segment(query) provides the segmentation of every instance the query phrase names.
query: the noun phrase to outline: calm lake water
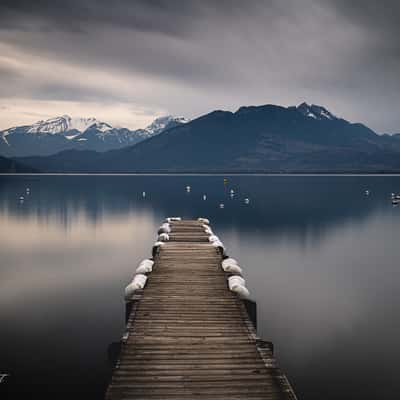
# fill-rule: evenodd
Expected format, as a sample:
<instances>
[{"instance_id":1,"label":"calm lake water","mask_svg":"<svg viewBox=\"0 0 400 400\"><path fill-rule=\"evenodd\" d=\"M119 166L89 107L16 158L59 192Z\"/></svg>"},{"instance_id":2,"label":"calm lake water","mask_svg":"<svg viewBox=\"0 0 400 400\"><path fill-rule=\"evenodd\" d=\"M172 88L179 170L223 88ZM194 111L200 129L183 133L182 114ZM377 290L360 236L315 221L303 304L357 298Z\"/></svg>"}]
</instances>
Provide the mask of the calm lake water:
<instances>
[{"instance_id":1,"label":"calm lake water","mask_svg":"<svg viewBox=\"0 0 400 400\"><path fill-rule=\"evenodd\" d=\"M215 232L220 236L231 255L238 259L245 269L249 289L258 306L259 336L274 342L278 361L301 399L393 399L398 397L400 288L400 207L393 207L389 199L390 192L400 192L400 177L358 176L230 176L226 186L220 176L1 176L0 181L0 372L10 374L0 385L1 398L18 399L102 399L109 375L108 345L119 340L124 328L123 291L139 261L149 255L157 227L166 216L176 215L188 218L203 216L210 218ZM231 198L228 192L232 187L236 194ZM191 185L191 193L186 192L185 185ZM370 196L363 194L366 189L372 190Z\"/></svg>"}]
</instances>

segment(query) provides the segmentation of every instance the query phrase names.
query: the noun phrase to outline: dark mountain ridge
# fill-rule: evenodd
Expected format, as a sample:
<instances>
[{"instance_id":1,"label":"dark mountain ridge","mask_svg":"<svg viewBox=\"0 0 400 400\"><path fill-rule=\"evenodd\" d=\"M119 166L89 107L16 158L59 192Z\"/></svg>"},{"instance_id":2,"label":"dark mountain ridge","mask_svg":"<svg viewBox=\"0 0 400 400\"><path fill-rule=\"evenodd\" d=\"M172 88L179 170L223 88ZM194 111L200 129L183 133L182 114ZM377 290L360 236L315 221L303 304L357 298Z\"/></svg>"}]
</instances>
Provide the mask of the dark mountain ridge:
<instances>
[{"instance_id":1,"label":"dark mountain ridge","mask_svg":"<svg viewBox=\"0 0 400 400\"><path fill-rule=\"evenodd\" d=\"M335 116L323 107L304 103L296 107L285 107L270 105L241 107L235 112L217 110L202 116L190 122L168 130L135 145L103 153L70 151L47 157L32 157L20 159L25 163L41 170L52 172L280 172L389 172L400 171L400 140L386 135L379 135L361 123L351 123Z\"/></svg>"},{"instance_id":2,"label":"dark mountain ridge","mask_svg":"<svg viewBox=\"0 0 400 400\"><path fill-rule=\"evenodd\" d=\"M39 172L35 169L30 167L23 164L12 159L9 159L5 157L0 156L0 173L32 173Z\"/></svg>"}]
</instances>

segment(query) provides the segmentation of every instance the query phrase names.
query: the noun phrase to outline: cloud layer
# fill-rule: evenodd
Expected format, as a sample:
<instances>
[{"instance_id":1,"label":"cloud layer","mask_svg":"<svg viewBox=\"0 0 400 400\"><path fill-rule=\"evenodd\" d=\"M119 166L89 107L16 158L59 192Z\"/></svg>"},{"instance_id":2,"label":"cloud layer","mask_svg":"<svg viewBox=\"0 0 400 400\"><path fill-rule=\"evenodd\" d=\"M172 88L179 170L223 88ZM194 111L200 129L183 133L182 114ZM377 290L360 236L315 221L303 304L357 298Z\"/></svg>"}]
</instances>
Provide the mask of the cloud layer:
<instances>
[{"instance_id":1,"label":"cloud layer","mask_svg":"<svg viewBox=\"0 0 400 400\"><path fill-rule=\"evenodd\" d=\"M400 95L400 56L399 27L400 7L396 1L355 0L350 3L344 0L272 0L266 1L208 0L198 1L134 0L103 1L53 0L32 1L5 0L0 3L0 128L36 120L31 114L40 114L44 117L79 111L85 116L89 114L122 125L137 127L161 114L170 113L193 117L216 108L233 110L241 105L273 103L291 105L304 100L325 105L335 113L351 120L363 121L378 131L400 131L400 117L396 111Z\"/></svg>"}]
</instances>

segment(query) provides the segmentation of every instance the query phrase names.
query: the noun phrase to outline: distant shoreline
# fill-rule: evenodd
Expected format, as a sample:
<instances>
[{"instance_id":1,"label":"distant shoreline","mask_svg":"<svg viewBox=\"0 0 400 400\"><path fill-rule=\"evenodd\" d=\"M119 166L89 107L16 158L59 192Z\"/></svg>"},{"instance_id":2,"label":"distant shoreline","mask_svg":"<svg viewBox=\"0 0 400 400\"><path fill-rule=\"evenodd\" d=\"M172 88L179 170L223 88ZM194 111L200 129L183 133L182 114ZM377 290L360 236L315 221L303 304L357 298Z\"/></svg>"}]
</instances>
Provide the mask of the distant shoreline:
<instances>
[{"instance_id":1,"label":"distant shoreline","mask_svg":"<svg viewBox=\"0 0 400 400\"><path fill-rule=\"evenodd\" d=\"M400 172L396 173L366 173L364 172L356 173L347 172L339 173L318 172L314 173L262 173L256 172L252 173L248 172L249 173L237 172L239 173L231 172L222 173L186 172L177 173L171 172L156 172L152 173L0 173L0 176L220 176L224 177L229 176L287 176L285 177L294 176L314 177L317 176L388 176L400 176Z\"/></svg>"}]
</instances>

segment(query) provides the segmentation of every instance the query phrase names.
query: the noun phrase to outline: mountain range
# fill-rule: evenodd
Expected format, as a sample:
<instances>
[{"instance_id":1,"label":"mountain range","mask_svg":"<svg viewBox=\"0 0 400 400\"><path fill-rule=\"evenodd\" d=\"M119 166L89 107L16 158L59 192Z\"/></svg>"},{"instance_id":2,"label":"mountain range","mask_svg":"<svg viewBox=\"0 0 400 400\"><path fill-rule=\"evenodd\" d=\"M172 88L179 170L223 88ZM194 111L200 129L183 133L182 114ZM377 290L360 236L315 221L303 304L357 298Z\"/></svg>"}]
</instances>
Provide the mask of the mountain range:
<instances>
[{"instance_id":1,"label":"mountain range","mask_svg":"<svg viewBox=\"0 0 400 400\"><path fill-rule=\"evenodd\" d=\"M155 119L152 124L143 129L132 130L125 128L116 128L107 123L99 121L94 118L72 118L67 115L43 121L39 121L32 125L20 126L0 131L0 154L9 157L36 156L44 156L54 154L67 149L90 150L102 152L129 146L156 135L165 130L187 122L187 120L181 117L166 116Z\"/></svg>"},{"instance_id":2,"label":"mountain range","mask_svg":"<svg viewBox=\"0 0 400 400\"><path fill-rule=\"evenodd\" d=\"M285 107L275 105L249 106L241 107L235 112L217 110L190 121L164 130L160 133L149 137L134 145L104 152L69 150L45 157L23 157L17 159L20 163L44 172L187 172L252 172L285 173L302 172L306 173L329 172L400 172L400 135L378 134L361 123L352 123L335 115L324 107L303 103L297 106Z\"/></svg>"}]
</instances>

